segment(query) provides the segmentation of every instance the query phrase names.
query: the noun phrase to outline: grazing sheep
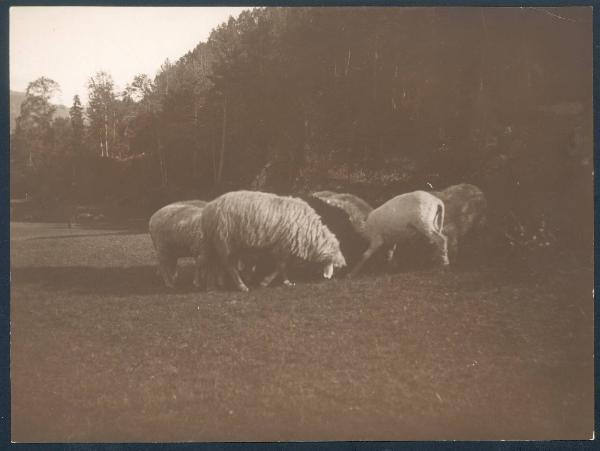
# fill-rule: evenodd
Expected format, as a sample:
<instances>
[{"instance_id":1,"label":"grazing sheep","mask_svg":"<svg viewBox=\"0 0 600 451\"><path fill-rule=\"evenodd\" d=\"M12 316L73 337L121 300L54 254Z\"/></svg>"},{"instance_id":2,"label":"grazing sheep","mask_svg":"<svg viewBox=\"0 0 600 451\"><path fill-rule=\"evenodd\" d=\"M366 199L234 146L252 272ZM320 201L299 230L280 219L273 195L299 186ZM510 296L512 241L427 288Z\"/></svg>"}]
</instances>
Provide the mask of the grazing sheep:
<instances>
[{"instance_id":1,"label":"grazing sheep","mask_svg":"<svg viewBox=\"0 0 600 451\"><path fill-rule=\"evenodd\" d=\"M369 214L373 209L367 202L355 195L347 193L337 193L330 191L321 191L313 193L313 196L318 197L329 204L342 209L347 213L353 226L357 232L364 236L364 229L366 220Z\"/></svg>"},{"instance_id":2,"label":"grazing sheep","mask_svg":"<svg viewBox=\"0 0 600 451\"><path fill-rule=\"evenodd\" d=\"M357 232L351 222L347 213L342 209L332 205L321 199L311 195L301 195L297 197L307 203L319 216L324 225L335 235L340 244L340 248L348 266L355 264L366 249L368 244L365 238ZM257 254L244 256L244 262L249 269L246 273L248 278L250 272L252 278L262 275L266 275L274 266L274 262L263 252L262 256ZM308 276L312 271L305 271L301 264L300 267L296 266L290 269L295 276Z\"/></svg>"},{"instance_id":3,"label":"grazing sheep","mask_svg":"<svg viewBox=\"0 0 600 451\"><path fill-rule=\"evenodd\" d=\"M463 183L451 186L441 191L433 191L430 193L443 201L445 208L444 233L447 237L448 241L448 250L450 257L454 257L458 252L458 247L459 241L469 233L482 229L486 222L486 217L487 201L482 191L477 187L470 184Z\"/></svg>"},{"instance_id":4,"label":"grazing sheep","mask_svg":"<svg viewBox=\"0 0 600 451\"><path fill-rule=\"evenodd\" d=\"M414 236L418 233L425 235L429 241L437 247L440 261L445 265L449 264L447 252L447 238L442 234L444 218L444 204L440 199L424 191L416 191L395 197L374 210L369 214L365 226L365 233L369 241L369 247L358 264L350 271L350 276L355 276L360 270L364 264L377 250L383 246L389 250L398 243ZM388 252L388 261L394 253Z\"/></svg>"},{"instance_id":5,"label":"grazing sheep","mask_svg":"<svg viewBox=\"0 0 600 451\"><path fill-rule=\"evenodd\" d=\"M340 244L340 248L348 266L352 266L360 257L367 247L368 244L366 240L355 228L346 210L334 204L315 196L300 196L300 199L306 202L320 217L323 223L336 237Z\"/></svg>"},{"instance_id":6,"label":"grazing sheep","mask_svg":"<svg viewBox=\"0 0 600 451\"><path fill-rule=\"evenodd\" d=\"M203 274L204 254L203 235L201 221L204 201L184 201L168 205L160 209L151 216L149 223L149 231L158 257L159 271L167 287L172 288L177 278L177 262L180 257L194 257L196 264L194 280L194 285L198 287Z\"/></svg>"},{"instance_id":7,"label":"grazing sheep","mask_svg":"<svg viewBox=\"0 0 600 451\"><path fill-rule=\"evenodd\" d=\"M300 199L259 192L245 191L237 191L225 194L210 202L205 208L202 217L202 224L208 258L217 258L230 274L240 291L248 291L235 265L236 261L244 251L269 251L276 261L276 269L261 282L261 286L267 286L281 273L285 285L291 285L286 275L286 265L293 256L307 261L324 265L323 277L331 278L334 268L341 268L347 264L340 250L339 241L329 230L310 206Z\"/></svg>"}]
</instances>

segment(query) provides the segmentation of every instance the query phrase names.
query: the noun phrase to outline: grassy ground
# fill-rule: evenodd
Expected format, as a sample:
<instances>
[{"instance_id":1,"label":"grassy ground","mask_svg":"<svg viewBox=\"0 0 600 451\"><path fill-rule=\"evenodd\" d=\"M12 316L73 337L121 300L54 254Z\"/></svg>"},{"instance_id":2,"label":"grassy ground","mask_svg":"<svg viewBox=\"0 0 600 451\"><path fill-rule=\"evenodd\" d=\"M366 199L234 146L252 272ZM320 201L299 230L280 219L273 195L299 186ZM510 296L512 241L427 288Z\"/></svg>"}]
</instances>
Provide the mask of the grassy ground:
<instances>
[{"instance_id":1,"label":"grassy ground","mask_svg":"<svg viewBox=\"0 0 600 451\"><path fill-rule=\"evenodd\" d=\"M591 268L567 268L539 271L519 277L487 268L419 271L365 276L359 279L299 284L293 288L255 289L249 293L227 292L200 293L191 288L191 266L185 266L180 288L168 292L155 274L153 249L148 235L108 230L69 229L62 225L11 224L12 289L11 310L12 441L225 441L474 439L588 439L593 429L593 277Z\"/></svg>"}]
</instances>

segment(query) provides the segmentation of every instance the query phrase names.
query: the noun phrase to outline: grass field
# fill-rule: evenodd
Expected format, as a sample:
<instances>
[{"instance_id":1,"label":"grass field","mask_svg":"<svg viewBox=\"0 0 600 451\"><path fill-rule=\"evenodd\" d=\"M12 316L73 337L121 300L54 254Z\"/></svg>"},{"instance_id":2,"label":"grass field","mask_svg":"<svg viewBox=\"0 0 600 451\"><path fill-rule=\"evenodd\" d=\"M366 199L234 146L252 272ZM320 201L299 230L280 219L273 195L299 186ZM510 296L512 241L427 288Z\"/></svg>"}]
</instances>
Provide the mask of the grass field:
<instances>
[{"instance_id":1,"label":"grass field","mask_svg":"<svg viewBox=\"0 0 600 451\"><path fill-rule=\"evenodd\" d=\"M593 268L563 267L520 275L486 267L404 272L256 290L246 293L228 291L204 293L191 288L191 265L185 265L179 289L168 291L155 274L153 249L148 235L114 230L68 229L63 225L12 223L11 228L12 287L11 318L12 440L17 442L194 441L504 439L590 439L593 428Z\"/></svg>"}]
</instances>

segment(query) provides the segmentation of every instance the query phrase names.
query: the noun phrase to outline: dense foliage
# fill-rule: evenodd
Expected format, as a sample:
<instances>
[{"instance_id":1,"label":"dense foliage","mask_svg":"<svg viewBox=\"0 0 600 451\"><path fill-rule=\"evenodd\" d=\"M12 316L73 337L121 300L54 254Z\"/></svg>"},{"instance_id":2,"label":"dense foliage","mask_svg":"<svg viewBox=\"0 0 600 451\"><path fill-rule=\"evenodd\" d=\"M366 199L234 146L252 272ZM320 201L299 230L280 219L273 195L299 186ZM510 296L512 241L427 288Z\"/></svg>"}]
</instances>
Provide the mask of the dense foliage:
<instances>
[{"instance_id":1,"label":"dense foliage","mask_svg":"<svg viewBox=\"0 0 600 451\"><path fill-rule=\"evenodd\" d=\"M145 214L171 200L186 197L208 198L226 190L249 187L282 193L323 188L348 190L377 205L396 194L414 189L438 189L464 180L482 187L509 241L524 247L558 239L590 248L593 227L592 180L592 17L589 8L265 8L248 11L214 29L209 38L176 62L166 61L153 79L141 74L121 93L116 93L109 73L100 72L89 79L89 102L83 122L78 98L72 106L70 122L49 120L47 95L38 91L47 80L32 82L14 134L11 152L12 196L50 197L74 203L106 203L127 209L132 214Z\"/></svg>"}]
</instances>

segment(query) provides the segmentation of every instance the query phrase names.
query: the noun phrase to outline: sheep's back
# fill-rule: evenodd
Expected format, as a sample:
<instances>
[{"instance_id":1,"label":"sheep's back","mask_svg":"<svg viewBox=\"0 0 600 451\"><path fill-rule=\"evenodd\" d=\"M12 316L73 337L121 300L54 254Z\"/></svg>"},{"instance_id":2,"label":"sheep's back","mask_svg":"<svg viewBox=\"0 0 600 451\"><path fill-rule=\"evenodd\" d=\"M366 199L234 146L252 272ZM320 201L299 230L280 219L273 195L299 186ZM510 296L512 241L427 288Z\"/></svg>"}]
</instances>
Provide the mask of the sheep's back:
<instances>
[{"instance_id":1,"label":"sheep's back","mask_svg":"<svg viewBox=\"0 0 600 451\"><path fill-rule=\"evenodd\" d=\"M373 209L373 207L361 198L355 195L348 193L340 193L333 197L339 200L348 203L352 205L362 214L366 217Z\"/></svg>"},{"instance_id":2,"label":"sheep's back","mask_svg":"<svg viewBox=\"0 0 600 451\"><path fill-rule=\"evenodd\" d=\"M275 250L282 249L303 257L304 250L298 247L300 238L306 238L307 234L318 234L323 232L318 216L306 203L298 199L282 197L268 193L245 191L239 191L225 194L207 205L206 209L212 217L216 219L206 232L211 234L211 239L215 238L227 243L231 251L237 251L245 249L259 249L270 248Z\"/></svg>"},{"instance_id":3,"label":"sheep's back","mask_svg":"<svg viewBox=\"0 0 600 451\"><path fill-rule=\"evenodd\" d=\"M324 191L320 191L312 193L312 197L313 196L321 198L326 198L337 195L339 193L327 190L322 190Z\"/></svg>"},{"instance_id":4,"label":"sheep's back","mask_svg":"<svg viewBox=\"0 0 600 451\"><path fill-rule=\"evenodd\" d=\"M363 234L366 220L369 214L373 209L367 202L356 196L348 193L336 193L329 191L321 191L313 194L313 196L320 198L329 204L343 210L347 213L354 228L358 233Z\"/></svg>"},{"instance_id":5,"label":"sheep's back","mask_svg":"<svg viewBox=\"0 0 600 451\"><path fill-rule=\"evenodd\" d=\"M417 230L421 230L431 226L432 216L432 210L436 209L441 201L429 193L422 191L417 191L397 196L389 200L371 212L367 219L365 231L369 236L376 234L381 235L384 240L396 240L414 235Z\"/></svg>"},{"instance_id":6,"label":"sheep's back","mask_svg":"<svg viewBox=\"0 0 600 451\"><path fill-rule=\"evenodd\" d=\"M174 204L179 205L181 205L180 204L193 206L201 208L204 208L207 204L208 202L201 200L187 200L183 201L179 201Z\"/></svg>"},{"instance_id":7,"label":"sheep's back","mask_svg":"<svg viewBox=\"0 0 600 451\"><path fill-rule=\"evenodd\" d=\"M150 234L155 245L168 252L174 255L181 256L194 256L200 249L203 236L201 225L201 220L203 209L192 205L188 205L180 203L175 203L164 207L157 211L151 218L149 224L149 228Z\"/></svg>"}]
</instances>

